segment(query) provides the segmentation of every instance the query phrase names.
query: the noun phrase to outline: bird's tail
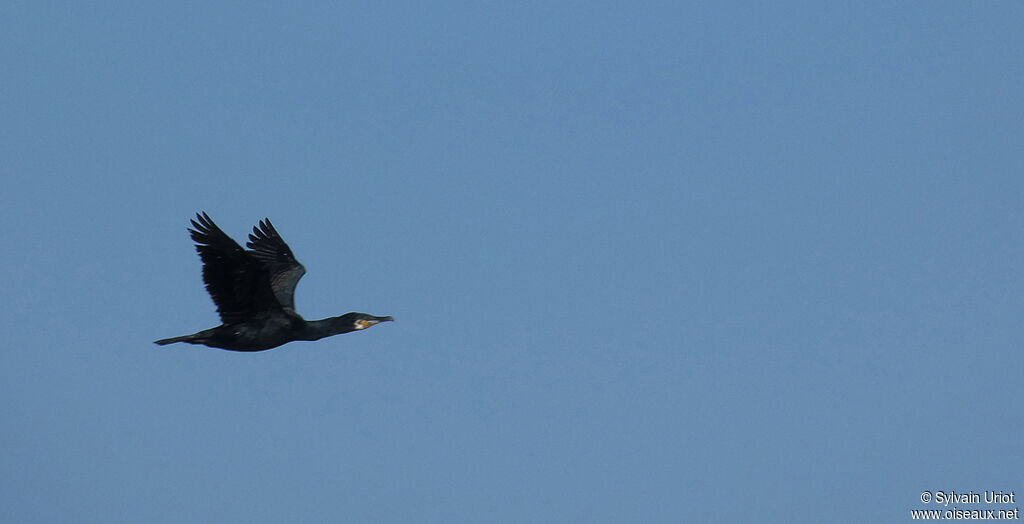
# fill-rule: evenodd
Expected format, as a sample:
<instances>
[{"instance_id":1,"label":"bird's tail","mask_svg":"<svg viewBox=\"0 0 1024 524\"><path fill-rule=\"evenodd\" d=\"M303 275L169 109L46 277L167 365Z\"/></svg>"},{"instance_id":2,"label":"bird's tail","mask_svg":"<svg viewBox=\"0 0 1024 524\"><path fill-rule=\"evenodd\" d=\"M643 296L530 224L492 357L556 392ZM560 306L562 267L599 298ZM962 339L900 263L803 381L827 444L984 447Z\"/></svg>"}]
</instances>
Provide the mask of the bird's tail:
<instances>
[{"instance_id":1,"label":"bird's tail","mask_svg":"<svg viewBox=\"0 0 1024 524\"><path fill-rule=\"evenodd\" d=\"M156 344L161 345L165 345L178 342L192 342L192 338L196 336L194 334L190 335L186 335L175 337L163 339L155 341Z\"/></svg>"}]
</instances>

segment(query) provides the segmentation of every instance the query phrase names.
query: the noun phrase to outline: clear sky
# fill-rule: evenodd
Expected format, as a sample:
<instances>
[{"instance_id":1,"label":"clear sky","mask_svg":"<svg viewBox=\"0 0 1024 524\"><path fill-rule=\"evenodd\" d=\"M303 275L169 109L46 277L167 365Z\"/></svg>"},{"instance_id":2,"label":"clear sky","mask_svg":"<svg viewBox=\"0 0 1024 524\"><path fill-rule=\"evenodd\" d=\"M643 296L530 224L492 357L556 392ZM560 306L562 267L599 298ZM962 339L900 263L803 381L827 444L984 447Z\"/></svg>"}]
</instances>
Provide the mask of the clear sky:
<instances>
[{"instance_id":1,"label":"clear sky","mask_svg":"<svg viewBox=\"0 0 1024 524\"><path fill-rule=\"evenodd\" d=\"M11 2L0 4L0 260L6 306L0 320L0 504L8 522L904 522L925 490L1024 490L1022 391L1024 287L1024 7L1018 2L872 2L647 3L569 2L158 2ZM397 319L366 331L249 355L181 344L159 347L151 341L217 325L185 227L201 209L238 240L261 218L270 217L308 271L297 290L297 309L309 319L360 311Z\"/></svg>"}]
</instances>

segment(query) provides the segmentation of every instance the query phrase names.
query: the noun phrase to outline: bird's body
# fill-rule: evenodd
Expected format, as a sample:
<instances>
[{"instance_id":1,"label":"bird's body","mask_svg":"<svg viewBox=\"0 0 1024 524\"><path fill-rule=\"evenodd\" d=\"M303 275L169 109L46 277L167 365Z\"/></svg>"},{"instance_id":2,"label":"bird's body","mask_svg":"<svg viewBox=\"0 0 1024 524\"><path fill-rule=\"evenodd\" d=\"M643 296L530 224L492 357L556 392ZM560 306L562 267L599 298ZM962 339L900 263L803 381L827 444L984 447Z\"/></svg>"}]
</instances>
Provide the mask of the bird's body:
<instances>
[{"instance_id":1,"label":"bird's body","mask_svg":"<svg viewBox=\"0 0 1024 524\"><path fill-rule=\"evenodd\" d=\"M380 322L394 320L389 316L381 317L355 312L316 321L307 321L296 312L294 306L294 289L305 271L268 219L262 220L249 237L246 250L224 233L205 212L196 216L189 231L203 262L203 279L222 319L222 325L195 333L156 341L160 345L184 342L237 351L259 351L273 348L295 340L317 340L329 336L364 329Z\"/></svg>"}]
</instances>

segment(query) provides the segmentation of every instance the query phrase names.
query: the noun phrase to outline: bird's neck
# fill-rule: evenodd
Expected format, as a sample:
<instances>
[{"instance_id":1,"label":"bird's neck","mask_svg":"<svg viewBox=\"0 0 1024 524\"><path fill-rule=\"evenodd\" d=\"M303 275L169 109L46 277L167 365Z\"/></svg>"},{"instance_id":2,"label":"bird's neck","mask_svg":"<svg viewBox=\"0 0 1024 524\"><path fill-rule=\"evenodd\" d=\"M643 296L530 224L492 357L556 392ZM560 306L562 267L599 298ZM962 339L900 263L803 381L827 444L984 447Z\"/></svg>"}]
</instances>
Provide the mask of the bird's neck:
<instances>
[{"instance_id":1,"label":"bird's neck","mask_svg":"<svg viewBox=\"0 0 1024 524\"><path fill-rule=\"evenodd\" d=\"M305 340L312 341L338 334L347 333L355 330L354 325L354 317L351 313L339 316L326 318L319 320L307 321L305 326L298 340Z\"/></svg>"}]
</instances>

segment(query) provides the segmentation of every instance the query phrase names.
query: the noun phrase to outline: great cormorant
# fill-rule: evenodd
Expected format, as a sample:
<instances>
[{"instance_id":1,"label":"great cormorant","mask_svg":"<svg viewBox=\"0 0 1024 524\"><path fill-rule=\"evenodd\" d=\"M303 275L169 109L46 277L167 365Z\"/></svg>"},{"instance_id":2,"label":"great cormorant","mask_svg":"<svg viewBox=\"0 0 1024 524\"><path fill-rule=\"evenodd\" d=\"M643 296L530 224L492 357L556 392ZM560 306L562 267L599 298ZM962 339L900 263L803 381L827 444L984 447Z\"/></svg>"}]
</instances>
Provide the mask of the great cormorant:
<instances>
[{"instance_id":1,"label":"great cormorant","mask_svg":"<svg viewBox=\"0 0 1024 524\"><path fill-rule=\"evenodd\" d=\"M294 290L299 280L306 272L268 219L261 220L250 236L245 249L227 235L203 212L191 221L190 235L203 262L203 280L222 320L222 325L192 334L155 341L159 346L177 342L185 342L236 351L258 351L270 349L292 341L301 340L313 341L329 336L365 329L378 323L393 320L391 316L377 316L354 312L321 320L307 321L295 311Z\"/></svg>"}]
</instances>

